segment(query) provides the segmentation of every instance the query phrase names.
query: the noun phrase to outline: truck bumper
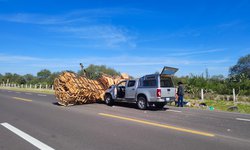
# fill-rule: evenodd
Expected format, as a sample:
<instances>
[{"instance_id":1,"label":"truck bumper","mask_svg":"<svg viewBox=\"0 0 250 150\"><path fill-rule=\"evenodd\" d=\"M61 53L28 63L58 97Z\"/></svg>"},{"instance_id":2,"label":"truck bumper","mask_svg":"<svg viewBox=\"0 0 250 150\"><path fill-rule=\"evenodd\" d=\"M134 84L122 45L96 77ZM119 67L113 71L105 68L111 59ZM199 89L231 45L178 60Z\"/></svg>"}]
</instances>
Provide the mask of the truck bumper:
<instances>
[{"instance_id":1,"label":"truck bumper","mask_svg":"<svg viewBox=\"0 0 250 150\"><path fill-rule=\"evenodd\" d=\"M163 98L152 99L149 101L147 102L152 103L159 103L157 102L161 103L165 102L166 103L175 101L175 97L161 97Z\"/></svg>"}]
</instances>

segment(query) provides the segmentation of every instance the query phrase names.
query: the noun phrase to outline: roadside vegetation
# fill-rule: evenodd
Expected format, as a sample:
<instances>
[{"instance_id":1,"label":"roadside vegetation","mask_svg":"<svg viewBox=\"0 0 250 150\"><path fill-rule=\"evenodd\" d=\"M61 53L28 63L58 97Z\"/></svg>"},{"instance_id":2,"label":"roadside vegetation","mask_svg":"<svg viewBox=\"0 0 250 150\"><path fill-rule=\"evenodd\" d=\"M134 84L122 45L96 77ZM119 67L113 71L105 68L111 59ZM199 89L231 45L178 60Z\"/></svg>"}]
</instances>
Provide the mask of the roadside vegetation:
<instances>
[{"instance_id":1,"label":"roadside vegetation","mask_svg":"<svg viewBox=\"0 0 250 150\"><path fill-rule=\"evenodd\" d=\"M235 89L236 91L237 96L250 96L250 53L248 56L242 57L238 60L237 64L229 68L229 73L228 77L224 77L223 75L215 75L211 77L210 76L208 70L206 70L204 74L198 75L194 75L192 74L188 76L182 77L175 77L174 79L176 83L180 81L181 81L186 84L185 85L186 92L190 98L199 98L200 93L200 89L204 89L204 93L207 93L208 97L206 98L212 100L216 99L217 95L232 95L232 89ZM238 99L243 101L245 100L243 99Z\"/></svg>"}]
</instances>

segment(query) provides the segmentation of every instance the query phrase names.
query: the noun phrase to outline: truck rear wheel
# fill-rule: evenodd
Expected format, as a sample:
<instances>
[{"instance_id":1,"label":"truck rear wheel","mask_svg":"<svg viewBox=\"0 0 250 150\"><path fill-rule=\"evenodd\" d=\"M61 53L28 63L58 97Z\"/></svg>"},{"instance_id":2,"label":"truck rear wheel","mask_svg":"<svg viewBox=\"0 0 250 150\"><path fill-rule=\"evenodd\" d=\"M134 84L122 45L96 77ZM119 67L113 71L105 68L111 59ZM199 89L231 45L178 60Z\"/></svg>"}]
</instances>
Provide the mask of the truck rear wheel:
<instances>
[{"instance_id":1,"label":"truck rear wheel","mask_svg":"<svg viewBox=\"0 0 250 150\"><path fill-rule=\"evenodd\" d=\"M137 102L137 107L142 110L148 109L147 108L147 101L145 97L143 96L139 96Z\"/></svg>"},{"instance_id":2,"label":"truck rear wheel","mask_svg":"<svg viewBox=\"0 0 250 150\"><path fill-rule=\"evenodd\" d=\"M111 95L110 94L106 94L105 97L105 102L108 106L112 106L114 104L114 100L113 100Z\"/></svg>"}]
</instances>

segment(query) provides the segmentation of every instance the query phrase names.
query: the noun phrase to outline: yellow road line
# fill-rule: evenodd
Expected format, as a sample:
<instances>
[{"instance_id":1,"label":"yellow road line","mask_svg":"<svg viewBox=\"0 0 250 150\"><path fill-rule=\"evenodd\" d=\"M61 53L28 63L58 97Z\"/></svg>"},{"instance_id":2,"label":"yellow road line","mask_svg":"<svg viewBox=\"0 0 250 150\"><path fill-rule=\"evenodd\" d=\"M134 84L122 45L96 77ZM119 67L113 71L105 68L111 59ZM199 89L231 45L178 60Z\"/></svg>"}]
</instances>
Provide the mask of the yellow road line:
<instances>
[{"instance_id":1,"label":"yellow road line","mask_svg":"<svg viewBox=\"0 0 250 150\"><path fill-rule=\"evenodd\" d=\"M11 97L14 99L28 102L32 102L32 100L23 98L15 97Z\"/></svg>"},{"instance_id":2,"label":"yellow road line","mask_svg":"<svg viewBox=\"0 0 250 150\"><path fill-rule=\"evenodd\" d=\"M103 113L99 113L99 115L108 117L120 119L134 122L145 124L158 127L170 129L184 132L195 134L211 137L212 137L216 136L213 134L200 131L199 131L188 129L172 126L169 125L156 123L147 121L141 120L130 118L119 116L108 114Z\"/></svg>"}]
</instances>

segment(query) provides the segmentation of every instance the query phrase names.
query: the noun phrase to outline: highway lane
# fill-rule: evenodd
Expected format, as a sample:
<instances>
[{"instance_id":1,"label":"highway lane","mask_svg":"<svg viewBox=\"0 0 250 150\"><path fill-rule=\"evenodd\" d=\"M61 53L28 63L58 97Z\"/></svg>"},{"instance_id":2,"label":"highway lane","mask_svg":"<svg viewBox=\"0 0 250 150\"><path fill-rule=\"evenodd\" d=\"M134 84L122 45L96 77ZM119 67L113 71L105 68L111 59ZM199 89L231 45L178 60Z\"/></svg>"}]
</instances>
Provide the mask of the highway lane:
<instances>
[{"instance_id":1,"label":"highway lane","mask_svg":"<svg viewBox=\"0 0 250 150\"><path fill-rule=\"evenodd\" d=\"M56 100L53 95L39 95L35 93L19 92L4 90L0 90L0 123L6 122L12 125L42 142L55 149L249 149L250 145L250 122L241 120L236 120L236 118L250 118L250 115L234 113L216 112L183 108L176 108L170 107L166 110L154 110L144 111L138 110L132 105L117 105L113 107L109 107L103 104L92 104L69 107L61 107L54 104ZM37 149L36 147L16 135L4 127L0 125L0 149ZM161 125L173 127L179 129L187 129L193 132L184 132L179 130L158 126ZM215 135L211 137L197 134L195 134L195 131ZM100 113L117 116L118 118L100 115ZM123 120L128 117L131 120ZM12 97L21 98L16 99Z\"/></svg>"}]
</instances>

